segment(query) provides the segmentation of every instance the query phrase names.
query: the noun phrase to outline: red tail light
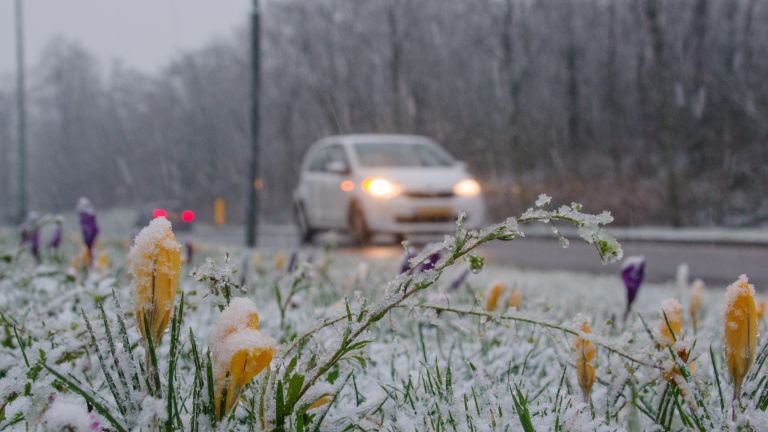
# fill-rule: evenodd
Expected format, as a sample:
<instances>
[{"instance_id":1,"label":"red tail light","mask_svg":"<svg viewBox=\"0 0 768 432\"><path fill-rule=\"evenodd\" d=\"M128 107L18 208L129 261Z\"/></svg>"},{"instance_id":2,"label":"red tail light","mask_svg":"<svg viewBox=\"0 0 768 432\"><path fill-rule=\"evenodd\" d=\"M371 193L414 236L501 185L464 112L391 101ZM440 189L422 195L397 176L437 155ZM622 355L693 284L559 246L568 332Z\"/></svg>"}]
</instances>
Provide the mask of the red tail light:
<instances>
[{"instance_id":1,"label":"red tail light","mask_svg":"<svg viewBox=\"0 0 768 432\"><path fill-rule=\"evenodd\" d=\"M153 219L159 217L167 217L167 213L165 209L159 208L155 208L152 214L152 217Z\"/></svg>"},{"instance_id":2,"label":"red tail light","mask_svg":"<svg viewBox=\"0 0 768 432\"><path fill-rule=\"evenodd\" d=\"M184 210L181 214L181 220L184 222L189 223L194 221L195 217L195 213L191 210Z\"/></svg>"}]
</instances>

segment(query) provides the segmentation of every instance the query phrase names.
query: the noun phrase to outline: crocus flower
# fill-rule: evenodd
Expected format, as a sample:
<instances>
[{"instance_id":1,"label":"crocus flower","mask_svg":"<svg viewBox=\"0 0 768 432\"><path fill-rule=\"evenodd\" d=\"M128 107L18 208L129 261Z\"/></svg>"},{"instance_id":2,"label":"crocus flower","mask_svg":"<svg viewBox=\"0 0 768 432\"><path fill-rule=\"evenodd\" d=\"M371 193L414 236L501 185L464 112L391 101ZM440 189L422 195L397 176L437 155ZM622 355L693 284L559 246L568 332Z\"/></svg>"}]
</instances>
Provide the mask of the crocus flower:
<instances>
[{"instance_id":1,"label":"crocus flower","mask_svg":"<svg viewBox=\"0 0 768 432\"><path fill-rule=\"evenodd\" d=\"M415 255L414 250L408 247L405 251L404 255L399 267L399 274L406 273L411 267L410 261Z\"/></svg>"},{"instance_id":2,"label":"crocus flower","mask_svg":"<svg viewBox=\"0 0 768 432\"><path fill-rule=\"evenodd\" d=\"M626 259L622 265L621 274L626 290L626 298L627 298L624 316L624 321L626 321L632 305L636 298L642 283L644 275L645 263L645 258L642 256L633 256Z\"/></svg>"},{"instance_id":3,"label":"crocus flower","mask_svg":"<svg viewBox=\"0 0 768 432\"><path fill-rule=\"evenodd\" d=\"M57 218L54 222L55 226L54 227L54 231L51 238L48 243L48 249L58 250L62 240L63 232L63 225L61 219Z\"/></svg>"},{"instance_id":4,"label":"crocus flower","mask_svg":"<svg viewBox=\"0 0 768 432\"><path fill-rule=\"evenodd\" d=\"M215 404L216 416L220 419L230 413L238 401L242 388L271 363L275 350L275 342L269 337L261 333L258 329L258 314L252 301L244 298L233 298L228 306L223 310L214 327L211 337L212 358L214 370Z\"/></svg>"},{"instance_id":5,"label":"crocus flower","mask_svg":"<svg viewBox=\"0 0 768 432\"><path fill-rule=\"evenodd\" d=\"M254 252L252 253L251 254L251 263L253 267L258 267L260 266L262 262L262 258L259 252Z\"/></svg>"},{"instance_id":6,"label":"crocus flower","mask_svg":"<svg viewBox=\"0 0 768 432\"><path fill-rule=\"evenodd\" d=\"M232 334L240 330L245 329L259 330L259 317L257 309L254 303L250 299L239 297L233 297L222 312L215 325L211 335L211 342L222 341Z\"/></svg>"},{"instance_id":7,"label":"crocus flower","mask_svg":"<svg viewBox=\"0 0 768 432\"><path fill-rule=\"evenodd\" d=\"M495 311L497 309L499 300L507 288L506 284L502 282L495 282L490 285L486 291L485 300L485 310L489 312Z\"/></svg>"},{"instance_id":8,"label":"crocus flower","mask_svg":"<svg viewBox=\"0 0 768 432\"><path fill-rule=\"evenodd\" d=\"M290 256L289 258L287 268L285 272L290 273L294 271L296 266L298 255L297 251L293 251Z\"/></svg>"},{"instance_id":9,"label":"crocus flower","mask_svg":"<svg viewBox=\"0 0 768 432\"><path fill-rule=\"evenodd\" d=\"M436 264L441 257L441 252L436 252L431 255L419 266L418 271L423 272L429 271L434 269Z\"/></svg>"},{"instance_id":10,"label":"crocus flower","mask_svg":"<svg viewBox=\"0 0 768 432\"><path fill-rule=\"evenodd\" d=\"M452 291L457 289L465 282L467 278L470 273L470 269L469 268L465 268L450 284L448 288L448 291Z\"/></svg>"},{"instance_id":11,"label":"crocus flower","mask_svg":"<svg viewBox=\"0 0 768 432\"><path fill-rule=\"evenodd\" d=\"M590 340L581 336L577 336L573 342L572 349L576 366L577 379L582 391L585 403L589 400L589 395L595 380L595 364L597 349L594 343ZM580 331L585 334L591 334L592 330L587 321L584 321L581 326Z\"/></svg>"},{"instance_id":12,"label":"crocus flower","mask_svg":"<svg viewBox=\"0 0 768 432\"><path fill-rule=\"evenodd\" d=\"M325 405L331 402L332 398L330 394L324 394L307 407L307 411L315 409Z\"/></svg>"},{"instance_id":13,"label":"crocus flower","mask_svg":"<svg viewBox=\"0 0 768 432\"><path fill-rule=\"evenodd\" d=\"M693 283L691 288L690 301L690 314L692 323L695 332L698 328L698 326L700 319L700 313L701 305L703 301L703 297L705 292L705 286L704 282L700 279L696 279Z\"/></svg>"},{"instance_id":14,"label":"crocus flower","mask_svg":"<svg viewBox=\"0 0 768 432\"><path fill-rule=\"evenodd\" d=\"M724 336L725 354L728 371L734 388L734 401L740 400L742 384L745 377L754 360L756 352L756 341L758 324L754 298L755 289L753 285L749 284L746 275L741 275L738 280L728 287L726 293L724 315Z\"/></svg>"},{"instance_id":15,"label":"crocus flower","mask_svg":"<svg viewBox=\"0 0 768 432\"><path fill-rule=\"evenodd\" d=\"M87 248L83 245L79 254L74 255L70 261L70 267L77 271L81 271L85 269L88 265L88 253Z\"/></svg>"},{"instance_id":16,"label":"crocus flower","mask_svg":"<svg viewBox=\"0 0 768 432\"><path fill-rule=\"evenodd\" d=\"M145 318L153 341L156 345L167 326L172 308L180 272L180 249L172 230L170 222L165 217L159 217L152 220L149 225L142 229L137 236L129 254L128 269L133 277L132 285L135 297L136 319L142 337L146 340L147 336L144 322Z\"/></svg>"},{"instance_id":17,"label":"crocus flower","mask_svg":"<svg viewBox=\"0 0 768 432\"><path fill-rule=\"evenodd\" d=\"M279 272L285 268L286 261L286 257L284 252L280 251L275 255L274 262L274 266L275 270Z\"/></svg>"},{"instance_id":18,"label":"crocus flower","mask_svg":"<svg viewBox=\"0 0 768 432\"><path fill-rule=\"evenodd\" d=\"M49 431L91 431L95 432L103 430L101 421L94 412L89 412L86 405L75 397L70 395L62 395L59 397L53 394L47 398L49 403L45 411L40 419L43 427L42 430Z\"/></svg>"},{"instance_id":19,"label":"crocus flower","mask_svg":"<svg viewBox=\"0 0 768 432\"><path fill-rule=\"evenodd\" d=\"M194 244L190 241L189 240L184 243L185 249L185 260L187 264L191 264L193 260L195 251Z\"/></svg>"},{"instance_id":20,"label":"crocus flower","mask_svg":"<svg viewBox=\"0 0 768 432\"><path fill-rule=\"evenodd\" d=\"M40 260L39 245L40 223L40 215L35 211L29 213L23 224L20 236L22 245L29 245L32 253L36 260Z\"/></svg>"},{"instance_id":21,"label":"crocus flower","mask_svg":"<svg viewBox=\"0 0 768 432\"><path fill-rule=\"evenodd\" d=\"M507 308L520 309L522 297L520 289L516 287L511 293L507 299Z\"/></svg>"},{"instance_id":22,"label":"crocus flower","mask_svg":"<svg viewBox=\"0 0 768 432\"><path fill-rule=\"evenodd\" d=\"M83 241L87 248L89 261L89 266L93 258L93 247L96 239L99 233L99 228L96 219L95 209L89 198L81 197L78 202L77 208L83 239Z\"/></svg>"},{"instance_id":23,"label":"crocus flower","mask_svg":"<svg viewBox=\"0 0 768 432\"><path fill-rule=\"evenodd\" d=\"M96 270L100 271L104 271L108 269L110 264L109 256L105 253L100 253L95 260L95 266Z\"/></svg>"},{"instance_id":24,"label":"crocus flower","mask_svg":"<svg viewBox=\"0 0 768 432\"><path fill-rule=\"evenodd\" d=\"M681 339L682 325L682 308L679 302L675 298L667 299L662 302L662 313L659 319L657 327L657 334L661 343L668 346L673 346L677 340Z\"/></svg>"},{"instance_id":25,"label":"crocus flower","mask_svg":"<svg viewBox=\"0 0 768 432\"><path fill-rule=\"evenodd\" d=\"M674 349L678 358L684 363L688 363L689 352L688 347L684 344L679 342L683 341L682 324L682 308L679 302L673 298L662 301L662 312L657 325L657 334L660 344L657 348L667 350L670 348ZM672 367L663 372L663 376L666 381L673 385L678 386L676 377L680 374L680 368L674 364ZM688 369L691 373L695 373L695 364L692 362L687 364ZM677 388L684 395L688 391L684 388Z\"/></svg>"}]
</instances>

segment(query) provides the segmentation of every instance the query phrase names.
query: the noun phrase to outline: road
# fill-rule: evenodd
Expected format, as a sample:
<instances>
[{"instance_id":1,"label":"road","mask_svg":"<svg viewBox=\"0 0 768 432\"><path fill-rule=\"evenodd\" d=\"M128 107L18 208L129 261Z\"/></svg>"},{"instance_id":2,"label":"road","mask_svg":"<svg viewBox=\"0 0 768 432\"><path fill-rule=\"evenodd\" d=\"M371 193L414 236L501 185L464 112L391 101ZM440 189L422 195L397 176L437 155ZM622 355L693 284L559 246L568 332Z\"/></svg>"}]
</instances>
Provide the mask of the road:
<instances>
[{"instance_id":1,"label":"road","mask_svg":"<svg viewBox=\"0 0 768 432\"><path fill-rule=\"evenodd\" d=\"M733 281L741 274L747 274L758 289L768 287L768 245L751 244L727 244L708 242L630 241L621 241L626 256L641 255L646 256L646 279L653 282L674 281L678 265L684 262L689 265L691 278L702 278L711 287L723 286ZM508 242L495 242L479 249L489 265L508 266L523 269L570 271L603 274L619 274L620 263L602 265L594 248L576 239L572 239L570 247L564 250L554 237L530 237ZM244 237L242 227L227 227L222 229L200 226L191 234L180 234L180 241L189 238L209 243L242 245ZM293 249L298 247L298 239L294 229L289 226L271 226L260 230L259 246L270 248ZM363 248L344 246L345 239L340 236L341 252L373 259L399 259L403 249L398 245L379 245Z\"/></svg>"}]
</instances>

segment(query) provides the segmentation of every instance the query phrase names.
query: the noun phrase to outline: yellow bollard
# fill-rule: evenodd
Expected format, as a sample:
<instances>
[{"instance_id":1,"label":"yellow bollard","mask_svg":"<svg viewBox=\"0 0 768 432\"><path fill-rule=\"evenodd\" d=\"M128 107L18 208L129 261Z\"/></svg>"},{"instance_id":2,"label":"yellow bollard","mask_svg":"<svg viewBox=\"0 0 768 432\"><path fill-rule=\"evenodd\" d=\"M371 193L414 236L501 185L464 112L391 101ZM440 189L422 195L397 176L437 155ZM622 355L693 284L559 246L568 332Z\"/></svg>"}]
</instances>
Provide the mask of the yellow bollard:
<instances>
[{"instance_id":1,"label":"yellow bollard","mask_svg":"<svg viewBox=\"0 0 768 432\"><path fill-rule=\"evenodd\" d=\"M216 198L214 201L214 224L217 226L221 226L225 225L226 221L226 211L225 202L223 198Z\"/></svg>"}]
</instances>

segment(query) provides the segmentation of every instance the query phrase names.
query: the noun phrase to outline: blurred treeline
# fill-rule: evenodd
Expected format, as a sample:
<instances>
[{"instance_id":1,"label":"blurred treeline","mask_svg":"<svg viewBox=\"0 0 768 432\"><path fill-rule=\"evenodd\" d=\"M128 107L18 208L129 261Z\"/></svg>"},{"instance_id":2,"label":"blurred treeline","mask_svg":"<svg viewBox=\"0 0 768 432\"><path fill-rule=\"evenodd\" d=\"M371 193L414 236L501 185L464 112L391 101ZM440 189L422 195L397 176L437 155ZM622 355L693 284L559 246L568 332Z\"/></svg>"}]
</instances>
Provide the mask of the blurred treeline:
<instances>
[{"instance_id":1,"label":"blurred treeline","mask_svg":"<svg viewBox=\"0 0 768 432\"><path fill-rule=\"evenodd\" d=\"M262 204L266 217L283 220L289 214L291 194L303 152L312 141L329 134L360 132L404 132L430 135L467 162L484 185L497 218L529 205L537 193L547 191L559 201L581 200L592 210L609 208L622 224L748 224L768 217L768 0L286 0L268 3L263 7ZM99 207L136 204L163 198L179 199L209 218L214 196L227 199L231 221L242 221L249 154L249 36L246 16L241 29L198 50L177 55L157 74L143 74L121 64L100 64L87 50L67 40L54 40L28 70L31 207L43 210L70 209L80 195L88 195ZM13 76L0 79L0 202L8 209L13 207L15 145Z\"/></svg>"}]
</instances>

